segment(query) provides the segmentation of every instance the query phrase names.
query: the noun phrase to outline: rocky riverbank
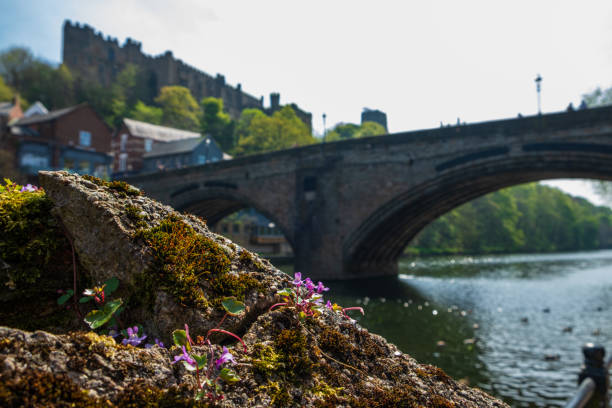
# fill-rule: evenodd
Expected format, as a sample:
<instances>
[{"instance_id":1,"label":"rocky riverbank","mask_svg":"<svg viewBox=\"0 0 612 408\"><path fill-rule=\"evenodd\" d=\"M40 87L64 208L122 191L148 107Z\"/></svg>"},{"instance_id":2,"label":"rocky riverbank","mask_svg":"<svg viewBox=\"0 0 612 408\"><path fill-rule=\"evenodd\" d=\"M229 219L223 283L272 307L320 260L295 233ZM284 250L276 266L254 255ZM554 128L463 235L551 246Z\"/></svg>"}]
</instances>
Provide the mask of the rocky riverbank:
<instances>
[{"instance_id":1,"label":"rocky riverbank","mask_svg":"<svg viewBox=\"0 0 612 408\"><path fill-rule=\"evenodd\" d=\"M131 406L316 407L500 407L507 406L483 392L453 380L436 367L421 364L337 311L323 307L313 316L300 317L293 306L281 306L269 311L271 305L284 301L276 292L293 285L291 279L266 261L208 230L205 221L150 200L130 185L81 177L63 172L41 172L40 179L44 192L22 192L33 198L0 192L0 253L3 260L0 323L14 328L0 328L0 406ZM119 323L125 327L139 325L150 341L155 338L167 345L173 344L172 332L188 325L191 337L204 336L217 327L242 337L247 350L229 334L214 332L211 346L201 339L195 340L191 354L231 353L234 362L227 362L239 379L225 382L215 401L208 396L195 400L200 372L189 371L189 364L171 364L182 349L153 346L147 349L118 343L102 327L97 334L87 329L79 315L92 307L68 301L71 311L57 305L57 289L74 287L75 266L77 293L115 277L121 282L113 297L123 299L124 308ZM227 317L221 302L231 296L244 304L245 312ZM17 248L39 248L39 257ZM48 237L43 243L31 243L40 236ZM23 219L18 215L24 211L31 215ZM20 240L7 238L19 232ZM323 293L326 299L333 299L333 294Z\"/></svg>"}]
</instances>

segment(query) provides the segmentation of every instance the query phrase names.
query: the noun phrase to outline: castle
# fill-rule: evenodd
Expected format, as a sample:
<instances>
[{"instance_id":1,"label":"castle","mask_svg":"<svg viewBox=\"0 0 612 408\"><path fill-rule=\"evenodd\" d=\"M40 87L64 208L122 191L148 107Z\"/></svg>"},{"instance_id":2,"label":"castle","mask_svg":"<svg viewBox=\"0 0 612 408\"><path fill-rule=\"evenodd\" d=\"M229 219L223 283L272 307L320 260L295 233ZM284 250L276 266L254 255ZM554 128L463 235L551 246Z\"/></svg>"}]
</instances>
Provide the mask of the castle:
<instances>
[{"instance_id":1,"label":"castle","mask_svg":"<svg viewBox=\"0 0 612 408\"><path fill-rule=\"evenodd\" d=\"M107 88L126 65L131 64L138 66L145 77L146 89L142 98L144 102L151 103L163 86L178 85L188 88L197 101L210 96L223 99L225 109L233 119L237 119L244 108L257 108L270 113L280 109L279 94L275 93L270 94L271 106L265 109L263 97L257 98L242 91L241 83L234 87L226 83L224 75L218 74L214 77L187 64L179 59L175 59L171 51L166 51L163 55L151 56L141 52L141 43L128 37L122 47L115 38L106 38L87 24L72 23L66 19L63 29L63 63L75 74L86 81L93 81ZM312 114L302 110L294 104L290 104L299 118L311 128Z\"/></svg>"}]
</instances>

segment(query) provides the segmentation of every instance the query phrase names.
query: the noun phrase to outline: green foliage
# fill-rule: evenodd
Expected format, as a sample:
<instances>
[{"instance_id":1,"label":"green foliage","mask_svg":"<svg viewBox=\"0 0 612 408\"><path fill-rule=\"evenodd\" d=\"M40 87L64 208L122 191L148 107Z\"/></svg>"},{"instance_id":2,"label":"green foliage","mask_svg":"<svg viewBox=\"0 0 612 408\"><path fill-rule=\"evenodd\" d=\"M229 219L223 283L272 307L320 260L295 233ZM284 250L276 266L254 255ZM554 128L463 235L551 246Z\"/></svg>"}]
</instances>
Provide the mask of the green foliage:
<instances>
[{"instance_id":1,"label":"green foliage","mask_svg":"<svg viewBox=\"0 0 612 408\"><path fill-rule=\"evenodd\" d=\"M191 351L191 346L187 338L187 335L185 330L176 330L172 332L173 342L176 346L180 348L184 345L186 347L187 351Z\"/></svg>"},{"instance_id":2,"label":"green foliage","mask_svg":"<svg viewBox=\"0 0 612 408\"><path fill-rule=\"evenodd\" d=\"M163 112L162 120L165 125L181 129L196 131L200 130L200 122L199 118L200 114L199 106L187 88L180 86L167 86L161 88L159 96L154 100L161 108Z\"/></svg>"},{"instance_id":3,"label":"green foliage","mask_svg":"<svg viewBox=\"0 0 612 408\"><path fill-rule=\"evenodd\" d=\"M89 325L91 329L96 329L107 323L114 315L121 306L123 301L120 298L115 300L107 303L100 309L96 309L88 313L85 317L85 322Z\"/></svg>"},{"instance_id":4,"label":"green foliage","mask_svg":"<svg viewBox=\"0 0 612 408\"><path fill-rule=\"evenodd\" d=\"M551 252L595 249L612 247L612 210L605 207L596 207L584 199L572 197L556 189L534 183L504 189L469 202L441 217L421 232L406 250L418 254L455 253Z\"/></svg>"},{"instance_id":5,"label":"green foliage","mask_svg":"<svg viewBox=\"0 0 612 408\"><path fill-rule=\"evenodd\" d=\"M159 226L146 230L140 230L136 235L136 239L143 239L152 251L155 260L152 271L148 278L155 285L166 290L182 303L190 306L205 307L212 305L220 306L223 299L228 296L234 296L238 299L243 299L248 292L259 287L259 282L248 274L229 274L230 260L222 248L211 239L197 233L189 226L175 217L168 217L161 222ZM211 292L212 298L207 300L201 285L204 280L208 281Z\"/></svg>"},{"instance_id":6,"label":"green foliage","mask_svg":"<svg viewBox=\"0 0 612 408\"><path fill-rule=\"evenodd\" d=\"M154 106L149 106L145 104L139 100L134 106L130 112L129 117L133 119L153 124L162 125L163 113L162 109Z\"/></svg>"},{"instance_id":7,"label":"green foliage","mask_svg":"<svg viewBox=\"0 0 612 408\"><path fill-rule=\"evenodd\" d=\"M583 100L587 105L588 107L592 107L603 106L612 104L612 87L608 88L604 90L600 87L591 92L583 95Z\"/></svg>"},{"instance_id":8,"label":"green foliage","mask_svg":"<svg viewBox=\"0 0 612 408\"><path fill-rule=\"evenodd\" d=\"M243 302L239 301L234 297L226 297L222 299L221 304L228 314L232 316L237 316L243 313L246 308Z\"/></svg>"},{"instance_id":9,"label":"green foliage","mask_svg":"<svg viewBox=\"0 0 612 408\"><path fill-rule=\"evenodd\" d=\"M3 285L20 290L26 290L30 286L35 284L43 272L51 266L52 258L56 251L65 248L67 241L51 212L53 205L51 201L42 190L30 192L20 192L21 187L5 179L5 185L0 184L0 258L9 266L8 273L3 276Z\"/></svg>"},{"instance_id":10,"label":"green foliage","mask_svg":"<svg viewBox=\"0 0 612 408\"><path fill-rule=\"evenodd\" d=\"M377 123L368 121L360 125L349 123L340 123L325 135L325 141L333 141L346 140L354 138L358 138L381 135L386 133L384 127Z\"/></svg>"},{"instance_id":11,"label":"green foliage","mask_svg":"<svg viewBox=\"0 0 612 408\"><path fill-rule=\"evenodd\" d=\"M238 143L234 152L237 155L242 155L259 153L307 145L312 144L316 142L306 125L298 118L293 109L289 106L285 106L270 117L262 113L256 113L255 110L250 110L242 115L237 127L238 137Z\"/></svg>"},{"instance_id":12,"label":"green foliage","mask_svg":"<svg viewBox=\"0 0 612 408\"><path fill-rule=\"evenodd\" d=\"M7 85L5 83L2 77L0 75L0 101L4 102L9 101L11 101L14 95L14 93L12 89Z\"/></svg>"},{"instance_id":13,"label":"green foliage","mask_svg":"<svg viewBox=\"0 0 612 408\"><path fill-rule=\"evenodd\" d=\"M210 135L220 146L223 151L229 151L233 149L236 143L234 136L234 123L228 114L223 111L223 100L220 98L208 97L201 101L202 114L201 123L201 133Z\"/></svg>"}]
</instances>

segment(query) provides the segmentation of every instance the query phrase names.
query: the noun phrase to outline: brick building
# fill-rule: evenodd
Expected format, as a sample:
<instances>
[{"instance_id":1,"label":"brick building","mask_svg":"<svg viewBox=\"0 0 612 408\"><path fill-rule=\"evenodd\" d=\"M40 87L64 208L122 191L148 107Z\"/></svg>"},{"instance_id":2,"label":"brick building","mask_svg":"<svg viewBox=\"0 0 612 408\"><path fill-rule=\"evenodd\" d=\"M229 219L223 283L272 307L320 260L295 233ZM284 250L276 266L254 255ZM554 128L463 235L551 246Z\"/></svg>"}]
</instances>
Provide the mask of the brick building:
<instances>
[{"instance_id":1,"label":"brick building","mask_svg":"<svg viewBox=\"0 0 612 408\"><path fill-rule=\"evenodd\" d=\"M87 103L67 108L29 117L24 117L11 124L9 136L14 155L16 167L24 174L34 175L40 170L50 170L65 169L84 174L93 174L99 176L109 176L112 157L109 153L111 149L111 130L97 113Z\"/></svg>"},{"instance_id":2,"label":"brick building","mask_svg":"<svg viewBox=\"0 0 612 408\"><path fill-rule=\"evenodd\" d=\"M186 139L197 139L201 137L199 133L161 126L151 124L127 118L125 118L118 129L115 133L112 140L111 149L114 159L113 172L125 174L138 173L143 169L143 156L147 153L151 152L156 144L173 142Z\"/></svg>"}]
</instances>

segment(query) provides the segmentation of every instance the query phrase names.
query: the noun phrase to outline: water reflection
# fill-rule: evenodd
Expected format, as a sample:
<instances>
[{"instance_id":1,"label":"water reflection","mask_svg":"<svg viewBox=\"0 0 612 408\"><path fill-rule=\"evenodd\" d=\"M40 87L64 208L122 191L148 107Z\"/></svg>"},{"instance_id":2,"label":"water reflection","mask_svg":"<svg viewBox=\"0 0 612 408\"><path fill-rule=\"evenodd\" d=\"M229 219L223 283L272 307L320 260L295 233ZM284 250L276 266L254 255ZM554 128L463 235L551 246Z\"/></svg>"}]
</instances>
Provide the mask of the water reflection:
<instances>
[{"instance_id":1,"label":"water reflection","mask_svg":"<svg viewBox=\"0 0 612 408\"><path fill-rule=\"evenodd\" d=\"M576 375L582 361L580 350L584 343L590 341L603 344L612 352L612 329L609 316L612 306L612 250L570 254L469 257L443 257L400 262L400 277L349 282L329 282L331 299L343 305L359 305L364 307L366 315L357 319L369 330L382 335L422 363L435 364L457 379L466 379L472 385L486 390L516 407L561 407L576 388Z\"/></svg>"}]
</instances>

